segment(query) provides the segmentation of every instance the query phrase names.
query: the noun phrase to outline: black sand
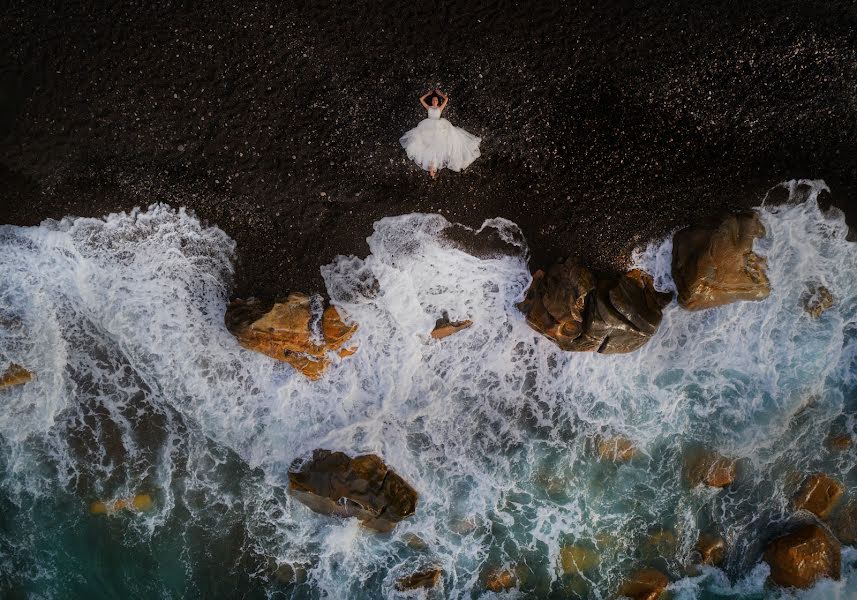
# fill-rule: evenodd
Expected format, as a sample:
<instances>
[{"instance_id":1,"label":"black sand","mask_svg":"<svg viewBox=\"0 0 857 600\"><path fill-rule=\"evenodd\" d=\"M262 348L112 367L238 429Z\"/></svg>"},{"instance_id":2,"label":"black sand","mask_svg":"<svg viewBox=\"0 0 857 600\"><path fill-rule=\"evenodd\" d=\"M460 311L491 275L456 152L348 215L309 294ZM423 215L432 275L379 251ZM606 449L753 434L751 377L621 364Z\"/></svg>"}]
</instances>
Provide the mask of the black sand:
<instances>
[{"instance_id":1,"label":"black sand","mask_svg":"<svg viewBox=\"0 0 857 600\"><path fill-rule=\"evenodd\" d=\"M522 226L537 266L568 254L601 270L620 268L635 245L722 210L756 205L770 185L791 178L824 178L832 188L833 201L846 208L857 197L857 7L853 0L760 2L712 2L690 10L682 3L592 2L568 7L497 1L455 6L445 2L259 3L140 2L131 7L99 7L92 3L14 1L0 16L0 223L29 224L70 214L96 216L158 201L187 206L238 241L237 296L323 290L318 268L338 254L367 254L366 238L379 217L418 211L439 213L471 227L499 215ZM462 175L446 172L434 183L404 156L397 138L424 118L417 96L439 83L450 95L449 120L483 137L483 157Z\"/></svg>"}]
</instances>

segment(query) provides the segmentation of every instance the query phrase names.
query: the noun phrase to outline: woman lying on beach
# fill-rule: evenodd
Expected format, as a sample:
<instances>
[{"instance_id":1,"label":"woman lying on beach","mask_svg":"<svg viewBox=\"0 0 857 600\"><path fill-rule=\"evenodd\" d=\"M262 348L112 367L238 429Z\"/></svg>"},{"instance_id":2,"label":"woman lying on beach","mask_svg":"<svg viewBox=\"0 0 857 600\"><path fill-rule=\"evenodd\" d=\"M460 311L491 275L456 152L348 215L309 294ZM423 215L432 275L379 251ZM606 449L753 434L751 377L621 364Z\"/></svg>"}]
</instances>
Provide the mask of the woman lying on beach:
<instances>
[{"instance_id":1,"label":"woman lying on beach","mask_svg":"<svg viewBox=\"0 0 857 600\"><path fill-rule=\"evenodd\" d=\"M425 99L432 94L431 90L420 98L421 105L428 111L428 117L422 121L414 128L405 133L399 140L406 152L408 157L429 173L432 178L436 178L438 170L445 168L458 172L466 168L481 154L479 147L482 138L473 135L463 129L451 125L448 120L440 117L448 102L448 96L436 88L430 107ZM438 97L443 98L443 103L438 107Z\"/></svg>"}]
</instances>

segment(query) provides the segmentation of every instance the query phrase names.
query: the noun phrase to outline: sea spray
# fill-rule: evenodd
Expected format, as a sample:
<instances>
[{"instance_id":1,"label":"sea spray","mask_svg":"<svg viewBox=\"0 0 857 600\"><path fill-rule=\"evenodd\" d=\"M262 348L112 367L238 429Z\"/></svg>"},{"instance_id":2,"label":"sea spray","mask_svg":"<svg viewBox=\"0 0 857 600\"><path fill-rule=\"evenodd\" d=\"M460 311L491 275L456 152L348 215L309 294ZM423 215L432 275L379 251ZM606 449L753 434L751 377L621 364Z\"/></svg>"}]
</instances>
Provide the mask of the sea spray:
<instances>
[{"instance_id":1,"label":"sea spray","mask_svg":"<svg viewBox=\"0 0 857 600\"><path fill-rule=\"evenodd\" d=\"M225 597L236 593L345 598L397 597L396 580L432 564L445 571L439 597L482 597L487 570L515 566L523 597L608 596L631 569L652 565L669 574L678 597L780 595L764 586L768 567L758 562L763 543L788 525L791 496L805 473L822 470L846 483L848 498L855 495L855 449L833 453L824 446L830 430L857 433L857 284L852 277L857 255L840 214L824 214L817 205L820 182L787 183L795 203L760 210L768 234L755 247L767 259L773 294L764 302L743 302L694 314L669 305L657 335L633 355L566 354L530 329L515 307L530 281L526 244L514 223L491 219L473 239L493 236L506 242L506 251L473 254L444 233L450 224L436 214L384 218L375 224L366 258L340 257L322 270L331 301L358 325L356 355L335 362L321 381L308 381L286 365L241 348L222 324L230 284L233 243L219 230L163 205L100 219L68 219L34 228L0 227L0 309L4 323L0 360L25 365L38 375L35 381L0 395L2 454L0 587L51 597L118 594ZM417 512L388 535L371 534L355 522L314 514L285 493L288 465L316 448L377 454L420 492ZM681 475L684 453L701 445L739 460L739 478L726 490L688 488ZM700 530L717 530L727 541L725 567L689 576L685 567ZM671 290L669 240L641 249L635 261L654 275L659 289ZM591 448L596 435L623 435L641 450L628 464L604 463ZM88 505L151 492L155 506L146 514L89 515ZM600 559L580 575L564 575L559 564L563 546L592 548ZM824 284L837 302L816 321L804 313L801 300L808 284ZM445 311L452 320L472 319L474 326L440 341L429 337L435 322ZM842 582L821 582L808 594L847 590L857 556L844 549ZM277 579L274 568L287 563L293 576Z\"/></svg>"}]
</instances>

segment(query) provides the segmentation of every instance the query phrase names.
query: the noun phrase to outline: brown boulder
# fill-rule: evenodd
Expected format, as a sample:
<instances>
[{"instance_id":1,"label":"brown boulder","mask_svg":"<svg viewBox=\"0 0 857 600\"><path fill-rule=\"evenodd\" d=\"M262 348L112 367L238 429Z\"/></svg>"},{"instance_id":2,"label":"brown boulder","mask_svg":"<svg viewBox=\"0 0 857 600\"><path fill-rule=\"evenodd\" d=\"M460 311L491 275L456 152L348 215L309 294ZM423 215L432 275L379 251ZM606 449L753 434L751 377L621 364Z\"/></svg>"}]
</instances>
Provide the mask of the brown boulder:
<instances>
[{"instance_id":1,"label":"brown boulder","mask_svg":"<svg viewBox=\"0 0 857 600\"><path fill-rule=\"evenodd\" d=\"M616 462L626 462L634 458L639 452L630 439L620 436L604 438L599 436L596 441L596 448L598 455L601 460Z\"/></svg>"},{"instance_id":2,"label":"brown boulder","mask_svg":"<svg viewBox=\"0 0 857 600\"><path fill-rule=\"evenodd\" d=\"M834 306L835 300L831 292L823 285L818 284L809 288L802 298L802 303L805 311L814 319L818 319L822 313Z\"/></svg>"},{"instance_id":3,"label":"brown boulder","mask_svg":"<svg viewBox=\"0 0 857 600\"><path fill-rule=\"evenodd\" d=\"M576 545L568 545L562 547L560 551L560 564L565 575L577 575L586 571L590 571L598 566L600 562L600 557L594 550Z\"/></svg>"},{"instance_id":4,"label":"brown boulder","mask_svg":"<svg viewBox=\"0 0 857 600\"><path fill-rule=\"evenodd\" d=\"M806 478L794 499L794 510L807 510L822 519L827 518L844 493L844 487L840 482L822 474L814 474Z\"/></svg>"},{"instance_id":5,"label":"brown boulder","mask_svg":"<svg viewBox=\"0 0 857 600\"><path fill-rule=\"evenodd\" d=\"M662 310L672 296L655 291L651 277L642 271L633 270L622 276L597 279L588 269L570 262L562 262L551 266L547 272L537 271L524 301L518 305L531 327L555 342L561 349L569 351L596 351L609 354L630 352L639 348L655 333L662 317Z\"/></svg>"},{"instance_id":6,"label":"brown boulder","mask_svg":"<svg viewBox=\"0 0 857 600\"><path fill-rule=\"evenodd\" d=\"M684 471L686 479L693 486L704 484L708 486L721 488L729 485L734 481L736 472L735 461L709 451L697 451L688 454L685 459Z\"/></svg>"},{"instance_id":7,"label":"brown boulder","mask_svg":"<svg viewBox=\"0 0 857 600\"><path fill-rule=\"evenodd\" d=\"M233 301L228 307L225 318L227 328L238 340L241 345L247 349L260 352L278 360L287 362L311 379L319 379L330 363L328 353L333 352L344 358L356 350L345 346L358 327L344 324L336 308L329 306L322 311L321 306L315 304L309 296L299 293L291 293L285 301L273 303L265 303L255 299Z\"/></svg>"},{"instance_id":8,"label":"brown boulder","mask_svg":"<svg viewBox=\"0 0 857 600\"><path fill-rule=\"evenodd\" d=\"M472 320L454 321L450 321L447 315L444 314L444 316L436 321L435 327L431 333L431 337L435 339L441 339L447 337L467 328L469 328L472 324Z\"/></svg>"},{"instance_id":9,"label":"brown boulder","mask_svg":"<svg viewBox=\"0 0 857 600\"><path fill-rule=\"evenodd\" d=\"M440 567L433 567L423 571L417 572L409 576L401 578L396 582L396 590L403 591L418 589L431 589L436 587L442 575L442 571Z\"/></svg>"},{"instance_id":10,"label":"brown boulder","mask_svg":"<svg viewBox=\"0 0 857 600\"><path fill-rule=\"evenodd\" d=\"M668 578L662 573L655 569L642 569L633 573L623 582L618 591L619 595L634 600L657 600L665 590L669 583Z\"/></svg>"},{"instance_id":11,"label":"brown boulder","mask_svg":"<svg viewBox=\"0 0 857 600\"><path fill-rule=\"evenodd\" d=\"M802 526L790 533L771 542L766 549L764 559L771 567L770 580L778 585L786 587L808 588L818 579L824 577L839 579L841 565L840 544L822 528L817 525L811 524Z\"/></svg>"},{"instance_id":12,"label":"brown boulder","mask_svg":"<svg viewBox=\"0 0 857 600\"><path fill-rule=\"evenodd\" d=\"M766 274L766 260L752 251L753 241L766 233L756 212L728 215L721 222L689 227L676 233L673 240L672 274L678 293L679 304L689 310L702 310L741 300L763 300L770 294L770 284Z\"/></svg>"},{"instance_id":13,"label":"brown boulder","mask_svg":"<svg viewBox=\"0 0 857 600\"><path fill-rule=\"evenodd\" d=\"M343 453L320 449L313 452L312 459L304 463L296 462L289 471L289 492L311 509L319 513L358 518L367 527L380 531L391 531L400 520L415 514L418 493L397 474L391 470L374 454L363 455L352 458Z\"/></svg>"},{"instance_id":14,"label":"brown boulder","mask_svg":"<svg viewBox=\"0 0 857 600\"><path fill-rule=\"evenodd\" d=\"M837 511L832 521L831 526L836 536L841 543L852 546L857 545L857 500L850 500L842 509Z\"/></svg>"},{"instance_id":15,"label":"brown boulder","mask_svg":"<svg viewBox=\"0 0 857 600\"><path fill-rule=\"evenodd\" d=\"M850 434L840 433L842 434L833 434L829 435L826 441L828 449L836 451L844 451L849 449L853 446L854 442Z\"/></svg>"},{"instance_id":16,"label":"brown boulder","mask_svg":"<svg viewBox=\"0 0 857 600\"><path fill-rule=\"evenodd\" d=\"M722 537L701 534L696 545L695 550L699 555L701 564L715 566L721 565L726 556L726 547L725 542Z\"/></svg>"},{"instance_id":17,"label":"brown boulder","mask_svg":"<svg viewBox=\"0 0 857 600\"><path fill-rule=\"evenodd\" d=\"M34 378L34 374L26 369L17 364L12 363L0 377L0 389L24 384L30 381Z\"/></svg>"},{"instance_id":18,"label":"brown boulder","mask_svg":"<svg viewBox=\"0 0 857 600\"><path fill-rule=\"evenodd\" d=\"M515 587L518 583L521 567L518 566L513 569L507 568L497 568L489 569L485 574L485 585L488 590L495 592L501 592Z\"/></svg>"}]
</instances>

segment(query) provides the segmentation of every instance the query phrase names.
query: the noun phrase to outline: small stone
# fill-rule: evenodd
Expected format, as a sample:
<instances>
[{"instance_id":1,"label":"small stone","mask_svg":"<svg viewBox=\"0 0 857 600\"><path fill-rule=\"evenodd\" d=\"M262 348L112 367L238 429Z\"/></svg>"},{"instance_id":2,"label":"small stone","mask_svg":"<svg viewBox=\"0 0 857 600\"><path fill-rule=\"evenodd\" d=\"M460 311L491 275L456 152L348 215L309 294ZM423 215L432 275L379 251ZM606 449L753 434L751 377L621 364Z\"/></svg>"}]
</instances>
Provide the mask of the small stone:
<instances>
[{"instance_id":1,"label":"small stone","mask_svg":"<svg viewBox=\"0 0 857 600\"><path fill-rule=\"evenodd\" d=\"M802 301L805 311L814 319L818 319L824 312L832 307L835 303L835 299L831 292L823 285L818 284L812 287L802 296Z\"/></svg>"},{"instance_id":2,"label":"small stone","mask_svg":"<svg viewBox=\"0 0 857 600\"><path fill-rule=\"evenodd\" d=\"M435 327L431 333L431 337L435 339L442 339L470 327L472 325L472 321L468 320L458 321L451 321L445 316L436 321Z\"/></svg>"}]
</instances>

